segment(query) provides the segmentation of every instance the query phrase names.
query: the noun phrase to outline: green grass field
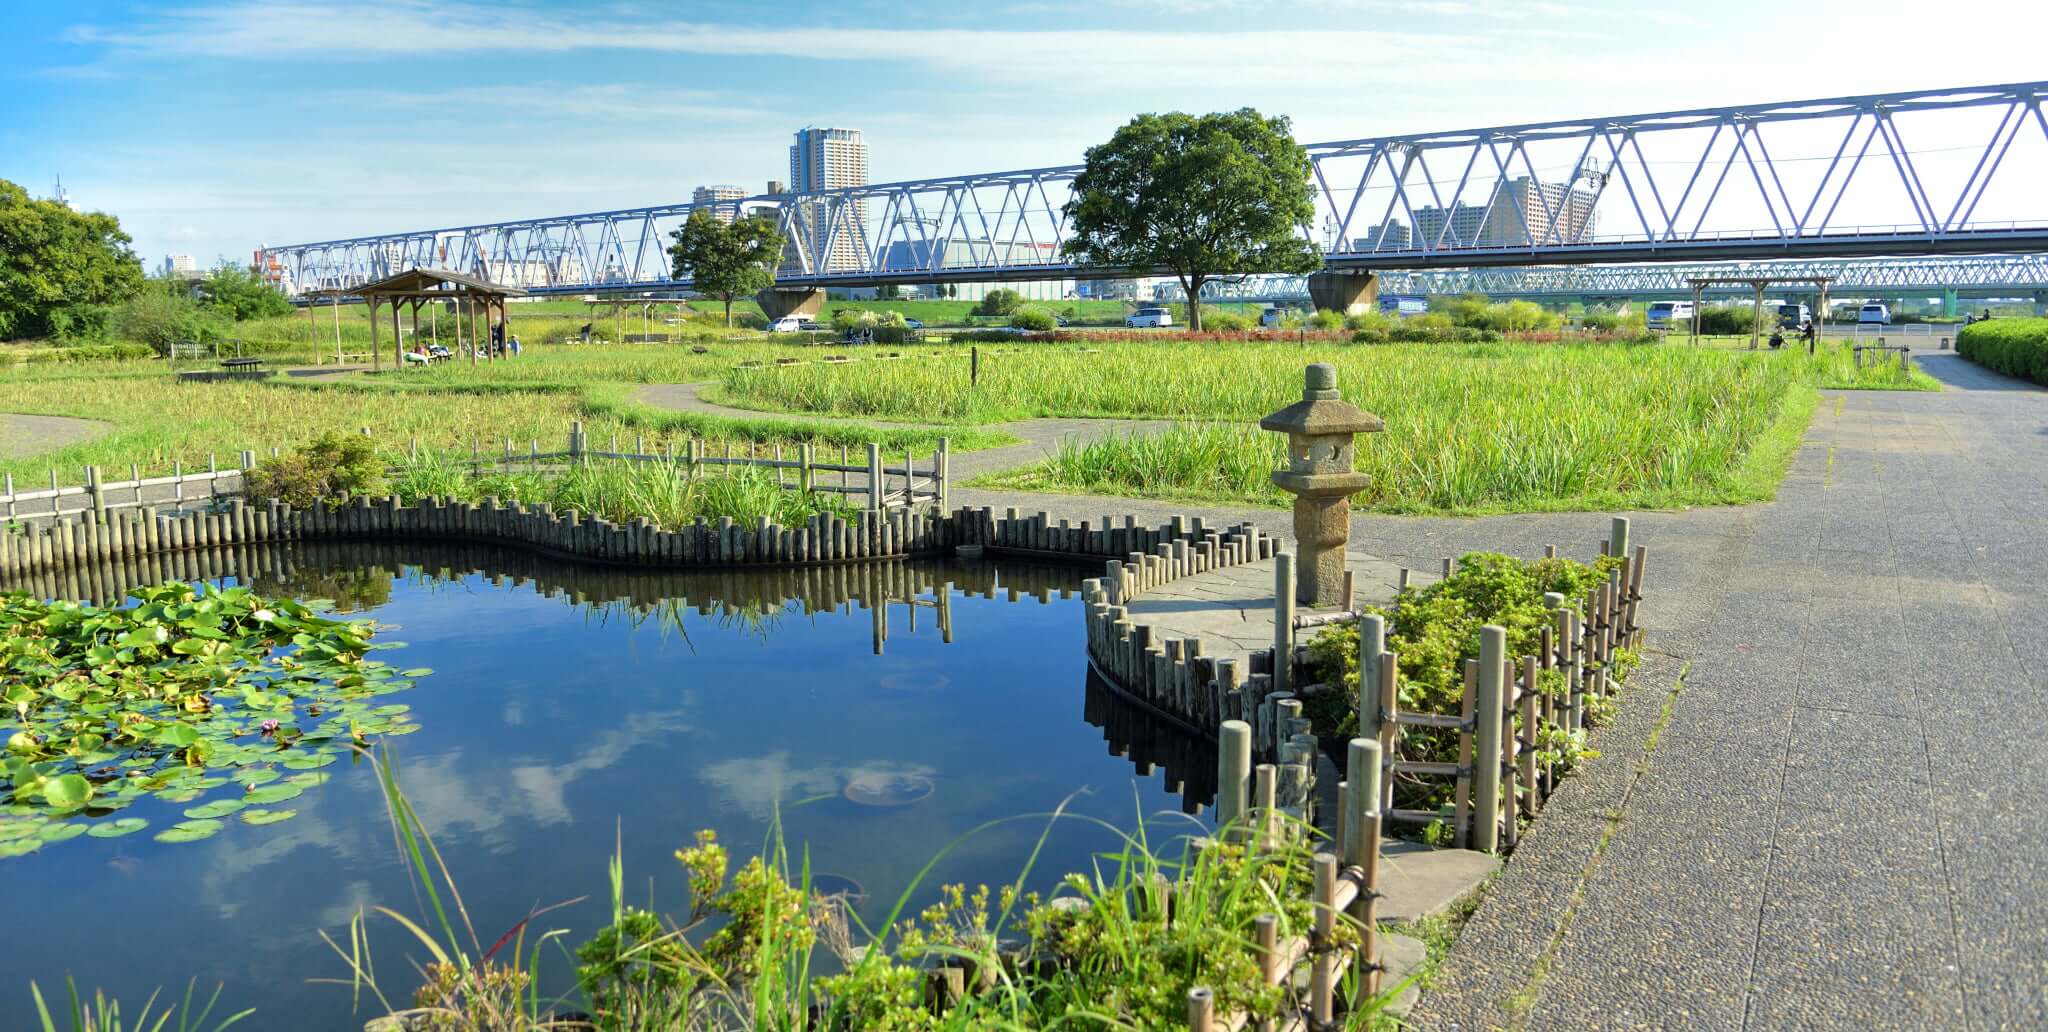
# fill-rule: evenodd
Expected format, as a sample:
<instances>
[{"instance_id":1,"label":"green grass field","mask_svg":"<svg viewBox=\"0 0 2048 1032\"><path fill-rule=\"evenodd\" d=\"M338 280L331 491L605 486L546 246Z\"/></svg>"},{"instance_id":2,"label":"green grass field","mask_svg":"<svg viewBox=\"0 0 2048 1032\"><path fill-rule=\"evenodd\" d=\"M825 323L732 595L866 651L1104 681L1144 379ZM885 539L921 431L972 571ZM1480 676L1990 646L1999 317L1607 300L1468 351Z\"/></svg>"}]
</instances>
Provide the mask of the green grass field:
<instances>
[{"instance_id":1,"label":"green grass field","mask_svg":"<svg viewBox=\"0 0 2048 1032\"><path fill-rule=\"evenodd\" d=\"M0 411L104 420L113 428L101 436L43 454L0 460L0 470L26 483L45 482L53 469L60 483L82 484L86 465L100 466L109 479L126 476L131 464L149 472L166 472L176 462L203 469L210 453L227 466L242 449L289 448L329 430L355 432L364 426L393 455L409 449L414 441L429 450L503 449L508 438L519 451L537 440L544 451L560 448L572 421L582 420L593 443L644 437L649 447L697 436L713 449L761 450L808 441L827 449L878 442L891 449L931 450L944 435L956 451L1014 442L1008 434L981 428L869 427L836 425L799 416L738 420L654 408L633 398L639 384L707 379L742 361L769 361L790 351L770 345L721 344L702 356L672 345L537 347L516 359L472 367L463 362L333 380L278 377L263 381L187 382L173 377L162 360L34 364L0 369Z\"/></svg>"},{"instance_id":2,"label":"green grass field","mask_svg":"<svg viewBox=\"0 0 2048 1032\"><path fill-rule=\"evenodd\" d=\"M732 403L793 411L976 423L1033 416L1175 418L1187 423L1163 436L1120 437L1067 449L1039 466L998 475L990 483L1009 488L1107 493L1213 502L1280 504L1285 500L1266 475L1283 460L1279 438L1255 429L1255 419L1297 397L1304 362L1332 360L1348 398L1386 419L1387 432L1361 442L1357 465L1375 478L1357 504L1389 512L1478 512L1735 503L1769 497L1807 421L1816 381L1835 376L1832 356L1672 347L1477 345L1315 346L1280 344L1205 345L1197 352L1165 342L1110 346L1099 351L1041 348L983 359L980 382L970 385L958 364L909 363L880 375L844 365L726 371L721 397Z\"/></svg>"},{"instance_id":3,"label":"green grass field","mask_svg":"<svg viewBox=\"0 0 2048 1032\"><path fill-rule=\"evenodd\" d=\"M1736 503L1770 497L1804 428L1817 388L1927 389L1939 386L1923 375L1854 368L1845 345L1826 344L1817 356L1713 345L1383 345L1175 342L982 345L979 382L970 383L965 345L817 347L767 337L706 333L697 344L533 345L519 359L473 366L464 361L336 379L191 384L173 379L159 360L52 363L0 368L6 411L103 419L112 432L53 452L0 463L16 477L80 482L87 463L123 476L131 463L151 471L299 443L324 431L368 428L394 454L416 442L428 449L556 447L573 419L585 422L592 439L678 443L686 436L743 449L811 442L827 449L876 441L891 449L930 450L943 435L961 452L1015 441L992 424L1030 417L1168 418L1181 424L1167 433L1066 448L1039 465L995 475L988 483L1010 488L1260 504L1284 503L1267 474L1283 460L1278 437L1255 430L1256 418L1297 398L1305 362L1332 361L1348 398L1385 418L1388 430L1361 442L1358 465L1375 479L1356 504L1387 512L1495 512ZM762 414L732 417L658 409L637 399L640 384L709 382L717 399ZM821 421L820 416L865 418L879 427Z\"/></svg>"}]
</instances>

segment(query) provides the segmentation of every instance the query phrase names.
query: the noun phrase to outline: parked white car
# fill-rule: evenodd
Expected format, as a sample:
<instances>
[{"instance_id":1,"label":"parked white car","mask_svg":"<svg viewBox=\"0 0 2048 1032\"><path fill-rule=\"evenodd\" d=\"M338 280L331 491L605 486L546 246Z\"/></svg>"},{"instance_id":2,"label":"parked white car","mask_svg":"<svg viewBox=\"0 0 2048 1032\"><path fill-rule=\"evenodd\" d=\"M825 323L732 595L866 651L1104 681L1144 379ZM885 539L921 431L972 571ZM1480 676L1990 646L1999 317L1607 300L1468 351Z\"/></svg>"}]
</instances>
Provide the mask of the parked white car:
<instances>
[{"instance_id":1,"label":"parked white car","mask_svg":"<svg viewBox=\"0 0 2048 1032\"><path fill-rule=\"evenodd\" d=\"M1154 307L1138 309L1126 317L1125 324L1127 328L1160 328L1173 326L1171 312L1165 308Z\"/></svg>"},{"instance_id":2,"label":"parked white car","mask_svg":"<svg viewBox=\"0 0 2048 1032\"><path fill-rule=\"evenodd\" d=\"M1873 302L1862 305L1859 311L1858 324L1868 324L1885 325L1889 323L1889 310L1887 305Z\"/></svg>"},{"instance_id":3,"label":"parked white car","mask_svg":"<svg viewBox=\"0 0 2048 1032\"><path fill-rule=\"evenodd\" d=\"M802 317L792 315L783 317L774 321L769 327L769 331L773 333L793 333L805 331L808 320Z\"/></svg>"}]
</instances>

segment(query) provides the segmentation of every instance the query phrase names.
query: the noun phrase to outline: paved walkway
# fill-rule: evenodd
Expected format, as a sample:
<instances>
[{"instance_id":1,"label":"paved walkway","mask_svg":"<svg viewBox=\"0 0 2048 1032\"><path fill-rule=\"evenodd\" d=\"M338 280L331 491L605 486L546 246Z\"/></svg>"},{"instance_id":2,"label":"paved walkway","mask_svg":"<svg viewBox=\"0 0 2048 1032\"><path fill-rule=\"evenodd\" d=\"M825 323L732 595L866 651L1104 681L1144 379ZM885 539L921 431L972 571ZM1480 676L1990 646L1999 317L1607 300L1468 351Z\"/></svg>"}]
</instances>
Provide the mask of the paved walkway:
<instances>
[{"instance_id":1,"label":"paved walkway","mask_svg":"<svg viewBox=\"0 0 2048 1032\"><path fill-rule=\"evenodd\" d=\"M110 429L110 424L95 420L56 416L0 413L0 458L19 458L56 450L71 444L97 437Z\"/></svg>"},{"instance_id":2,"label":"paved walkway","mask_svg":"<svg viewBox=\"0 0 2048 1032\"><path fill-rule=\"evenodd\" d=\"M1022 439L1021 443L970 452L954 452L949 463L953 477L962 483L984 474L1034 464L1055 453L1063 442L1085 443L1118 434L1159 432L1173 424L1164 420L1058 419L1042 418L995 424L988 429L1000 430ZM743 419L787 418L859 426L920 425L879 421L769 412L734 408L707 401L698 395L703 384L663 384L641 387L636 396L640 401L659 408ZM1098 500L1092 508L1102 509Z\"/></svg>"}]
</instances>

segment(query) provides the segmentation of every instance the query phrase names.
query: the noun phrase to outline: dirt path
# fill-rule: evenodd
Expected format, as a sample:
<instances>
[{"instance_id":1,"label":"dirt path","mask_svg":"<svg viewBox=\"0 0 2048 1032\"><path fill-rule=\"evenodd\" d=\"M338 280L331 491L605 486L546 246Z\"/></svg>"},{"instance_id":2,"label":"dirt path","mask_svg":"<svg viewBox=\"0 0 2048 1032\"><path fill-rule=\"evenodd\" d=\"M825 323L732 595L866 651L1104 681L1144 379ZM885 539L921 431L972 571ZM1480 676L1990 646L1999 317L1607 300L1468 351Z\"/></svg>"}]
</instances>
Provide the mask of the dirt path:
<instances>
[{"instance_id":1,"label":"dirt path","mask_svg":"<svg viewBox=\"0 0 2048 1032\"><path fill-rule=\"evenodd\" d=\"M57 416L12 414L0 413L0 458L21 458L57 450L71 444L97 437L111 429L111 425L100 421Z\"/></svg>"}]
</instances>

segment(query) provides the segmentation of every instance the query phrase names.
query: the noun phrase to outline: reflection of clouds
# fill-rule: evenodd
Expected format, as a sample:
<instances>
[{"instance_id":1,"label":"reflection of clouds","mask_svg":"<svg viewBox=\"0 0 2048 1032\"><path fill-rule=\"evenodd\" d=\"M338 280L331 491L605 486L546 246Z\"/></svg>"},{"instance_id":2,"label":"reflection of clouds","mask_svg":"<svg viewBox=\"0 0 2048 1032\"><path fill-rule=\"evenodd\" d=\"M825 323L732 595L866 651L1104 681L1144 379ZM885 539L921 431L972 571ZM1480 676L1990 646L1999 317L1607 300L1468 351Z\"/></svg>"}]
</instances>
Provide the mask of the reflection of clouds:
<instances>
[{"instance_id":1,"label":"reflection of clouds","mask_svg":"<svg viewBox=\"0 0 2048 1032\"><path fill-rule=\"evenodd\" d=\"M354 880L343 886L340 897L320 910L317 919L319 928L328 928L347 925L358 913L367 911L374 901L368 881Z\"/></svg>"},{"instance_id":2,"label":"reflection of clouds","mask_svg":"<svg viewBox=\"0 0 2048 1032\"><path fill-rule=\"evenodd\" d=\"M908 671L883 675L878 682L879 687L892 691L908 693L912 692L923 693L941 691L950 687L952 680L949 675L933 671Z\"/></svg>"},{"instance_id":3,"label":"reflection of clouds","mask_svg":"<svg viewBox=\"0 0 2048 1032\"><path fill-rule=\"evenodd\" d=\"M522 701L514 699L507 702L503 710L501 719L507 726L522 726L525 721L524 705Z\"/></svg>"},{"instance_id":4,"label":"reflection of clouds","mask_svg":"<svg viewBox=\"0 0 2048 1032\"><path fill-rule=\"evenodd\" d=\"M570 763L556 766L532 765L513 767L509 771L512 783L522 795L525 809L531 817L545 824L564 824L573 821L564 797L565 788L583 774L612 767L634 749L654 738L691 730L682 710L635 716L630 728L605 732L591 749Z\"/></svg>"},{"instance_id":5,"label":"reflection of clouds","mask_svg":"<svg viewBox=\"0 0 2048 1032\"><path fill-rule=\"evenodd\" d=\"M809 796L839 792L846 781L866 776L915 775L931 777L937 770L929 766L876 761L848 766L793 767L787 751L777 750L759 758L738 757L705 765L698 776L722 794L722 803L761 821L771 817L778 805Z\"/></svg>"}]
</instances>

